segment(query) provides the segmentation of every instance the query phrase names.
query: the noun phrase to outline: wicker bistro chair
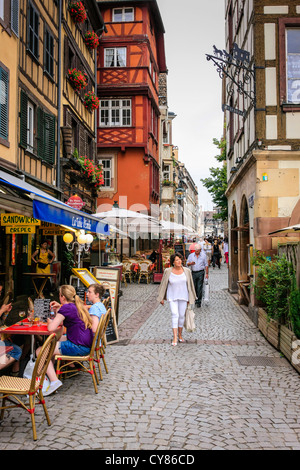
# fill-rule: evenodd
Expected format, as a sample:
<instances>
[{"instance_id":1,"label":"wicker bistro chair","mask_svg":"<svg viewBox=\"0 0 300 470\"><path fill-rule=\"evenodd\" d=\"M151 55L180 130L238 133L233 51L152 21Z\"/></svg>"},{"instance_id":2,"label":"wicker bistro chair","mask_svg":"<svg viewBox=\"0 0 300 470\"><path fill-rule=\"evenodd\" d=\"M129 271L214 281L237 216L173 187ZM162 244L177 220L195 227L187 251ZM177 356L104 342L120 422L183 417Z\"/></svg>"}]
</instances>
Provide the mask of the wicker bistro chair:
<instances>
[{"instance_id":1,"label":"wicker bistro chair","mask_svg":"<svg viewBox=\"0 0 300 470\"><path fill-rule=\"evenodd\" d=\"M78 374L80 372L85 372L89 373L92 377L94 388L97 395L98 391L97 385L99 385L99 380L97 375L95 366L95 362L97 362L96 350L99 346L101 337L99 333L101 333L103 324L105 319L105 315L102 315L99 322L93 341L89 354L85 356L78 356L56 355L55 359L57 362L56 368L56 372L57 376L62 376L71 377ZM69 367L73 364L78 367Z\"/></svg>"},{"instance_id":2,"label":"wicker bistro chair","mask_svg":"<svg viewBox=\"0 0 300 470\"><path fill-rule=\"evenodd\" d=\"M106 372L108 375L108 369L105 358L105 354L106 336L105 337L107 327L111 317L111 308L109 308L104 316L103 314L101 318L102 319L103 319L101 327L99 331L99 335L97 343L95 349L95 361L97 362L101 381L103 380L103 377L100 364L102 359L103 364Z\"/></svg>"},{"instance_id":3,"label":"wicker bistro chair","mask_svg":"<svg viewBox=\"0 0 300 470\"><path fill-rule=\"evenodd\" d=\"M36 361L31 379L15 377L5 376L0 377L0 399L2 399L2 406L0 406L0 420L3 419L5 409L16 408L22 408L28 412L31 416L32 427L33 431L33 439L36 441L37 437L35 419L35 404L42 404L49 427L51 424L45 401L42 393L42 389L48 365L53 355L56 343L56 336L53 332L47 339L41 349ZM29 404L24 402L21 398L23 396L29 396ZM6 401L10 402L10 405L5 405Z\"/></svg>"},{"instance_id":4,"label":"wicker bistro chair","mask_svg":"<svg viewBox=\"0 0 300 470\"><path fill-rule=\"evenodd\" d=\"M140 264L139 276L138 283L140 283L141 278L145 278L147 282L147 284L149 283L151 279L151 275L150 264L148 263L143 262L141 263Z\"/></svg>"}]
</instances>

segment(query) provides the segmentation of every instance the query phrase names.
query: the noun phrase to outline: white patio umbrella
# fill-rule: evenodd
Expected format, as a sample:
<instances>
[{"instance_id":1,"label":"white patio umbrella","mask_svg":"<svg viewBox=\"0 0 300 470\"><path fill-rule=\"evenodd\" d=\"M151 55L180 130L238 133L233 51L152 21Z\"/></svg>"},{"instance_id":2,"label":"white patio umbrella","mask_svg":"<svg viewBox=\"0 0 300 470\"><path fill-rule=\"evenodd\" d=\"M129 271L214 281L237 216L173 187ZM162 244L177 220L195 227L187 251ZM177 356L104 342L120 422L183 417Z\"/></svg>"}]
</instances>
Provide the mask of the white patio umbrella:
<instances>
[{"instance_id":1,"label":"white patio umbrella","mask_svg":"<svg viewBox=\"0 0 300 470\"><path fill-rule=\"evenodd\" d=\"M178 223L170 221L166 221L162 220L160 222L162 226L162 232L172 232L176 233L189 234L191 233L191 229L188 227Z\"/></svg>"},{"instance_id":2,"label":"white patio umbrella","mask_svg":"<svg viewBox=\"0 0 300 470\"><path fill-rule=\"evenodd\" d=\"M159 221L153 217L149 216L149 215L137 212L122 208L113 207L107 211L99 212L92 215L110 224L117 226L122 232L126 232L127 236L136 240L141 233L145 234L154 233L158 234L161 228ZM123 256L123 235L121 238L121 260Z\"/></svg>"},{"instance_id":3,"label":"white patio umbrella","mask_svg":"<svg viewBox=\"0 0 300 470\"><path fill-rule=\"evenodd\" d=\"M269 236L270 235L278 233L284 234L293 233L300 233L300 224L296 224L294 225L282 228L272 232L269 232Z\"/></svg>"}]
</instances>

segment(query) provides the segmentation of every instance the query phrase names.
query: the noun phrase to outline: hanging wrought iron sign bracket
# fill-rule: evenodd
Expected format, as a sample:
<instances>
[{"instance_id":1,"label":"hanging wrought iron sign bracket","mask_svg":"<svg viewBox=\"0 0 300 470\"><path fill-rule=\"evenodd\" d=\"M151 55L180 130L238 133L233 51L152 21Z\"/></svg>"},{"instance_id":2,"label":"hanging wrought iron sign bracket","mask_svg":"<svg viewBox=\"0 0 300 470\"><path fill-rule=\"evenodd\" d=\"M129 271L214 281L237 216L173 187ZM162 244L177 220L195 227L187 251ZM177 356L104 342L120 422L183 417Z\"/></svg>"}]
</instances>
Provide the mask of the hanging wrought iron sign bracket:
<instances>
[{"instance_id":1,"label":"hanging wrought iron sign bracket","mask_svg":"<svg viewBox=\"0 0 300 470\"><path fill-rule=\"evenodd\" d=\"M215 45L213 47L214 51L214 55L206 54L207 61L212 61L221 79L227 77L229 80L227 84L227 92L229 96L232 96L236 86L237 93L246 97L249 98L250 102L255 108L256 104L255 81L255 71L256 67L250 62L250 53L247 51L239 48L235 42L233 45L232 54L230 54L225 50L217 49ZM245 112L236 109L225 104L223 110L228 110L237 114L245 115Z\"/></svg>"}]
</instances>

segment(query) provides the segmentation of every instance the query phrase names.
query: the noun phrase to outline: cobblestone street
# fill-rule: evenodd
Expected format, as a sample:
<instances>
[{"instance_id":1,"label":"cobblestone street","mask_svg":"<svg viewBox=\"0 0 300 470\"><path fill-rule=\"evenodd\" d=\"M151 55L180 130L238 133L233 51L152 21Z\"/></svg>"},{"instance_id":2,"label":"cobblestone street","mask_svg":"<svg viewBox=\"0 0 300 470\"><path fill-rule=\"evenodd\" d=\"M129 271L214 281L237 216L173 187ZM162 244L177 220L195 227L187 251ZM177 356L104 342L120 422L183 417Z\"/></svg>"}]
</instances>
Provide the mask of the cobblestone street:
<instances>
[{"instance_id":1,"label":"cobblestone street","mask_svg":"<svg viewBox=\"0 0 300 470\"><path fill-rule=\"evenodd\" d=\"M123 294L120 298L119 325L120 342L107 347L107 359L109 373L99 385L99 395L95 395L90 376L83 375L67 379L59 391L46 399L52 425L48 428L41 408L36 412L38 441L32 441L30 417L23 413L7 412L0 426L0 449L51 449L162 450L239 449L300 449L300 398L299 375L287 361L268 343L227 291L227 268L223 264L221 270L210 270L210 304L196 310L196 332L184 333L185 343L172 348L171 316L168 305L162 306L156 301L158 285L133 284L121 287ZM242 359L250 356L262 358L261 365L242 365ZM279 358L268 366L266 358Z\"/></svg>"}]
</instances>

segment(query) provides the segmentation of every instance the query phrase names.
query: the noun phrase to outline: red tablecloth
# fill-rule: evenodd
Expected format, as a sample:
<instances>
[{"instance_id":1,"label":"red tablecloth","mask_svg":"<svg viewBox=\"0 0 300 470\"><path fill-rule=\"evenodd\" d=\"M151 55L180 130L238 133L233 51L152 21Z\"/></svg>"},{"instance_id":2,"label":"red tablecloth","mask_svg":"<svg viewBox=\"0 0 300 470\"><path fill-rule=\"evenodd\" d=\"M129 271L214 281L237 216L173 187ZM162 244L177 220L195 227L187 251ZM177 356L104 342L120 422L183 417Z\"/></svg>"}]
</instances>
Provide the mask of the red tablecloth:
<instances>
[{"instance_id":1,"label":"red tablecloth","mask_svg":"<svg viewBox=\"0 0 300 470\"><path fill-rule=\"evenodd\" d=\"M19 322L6 328L0 331L4 334L16 334L37 335L49 335L53 332L48 331L47 324L48 323L43 323L38 326L34 323L31 327L27 319L26 319L21 322ZM23 325L20 324L23 323Z\"/></svg>"}]
</instances>

